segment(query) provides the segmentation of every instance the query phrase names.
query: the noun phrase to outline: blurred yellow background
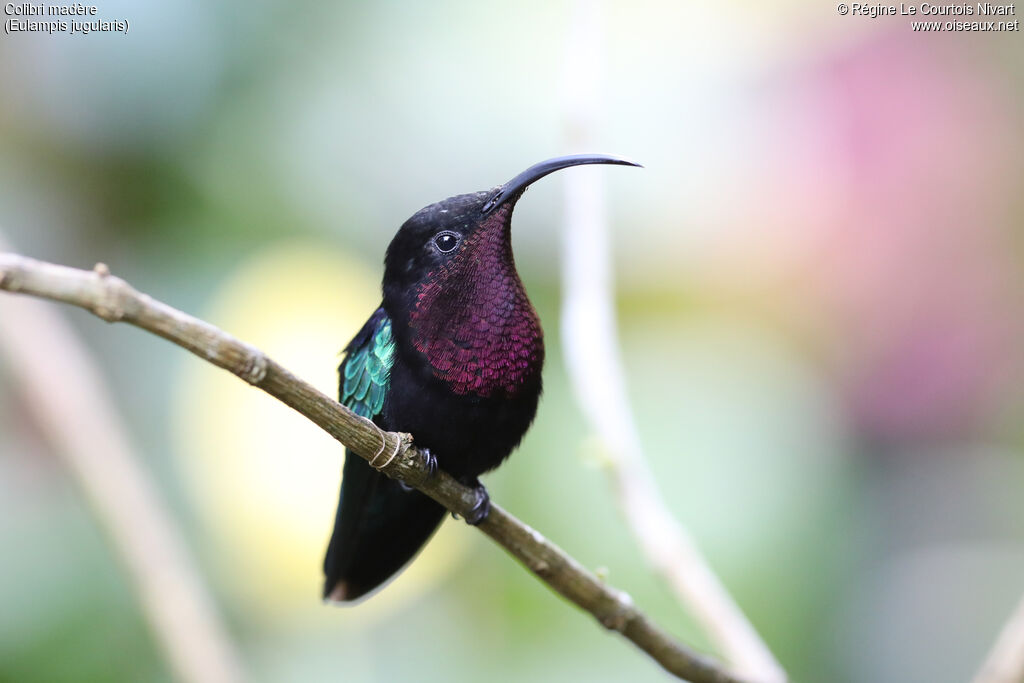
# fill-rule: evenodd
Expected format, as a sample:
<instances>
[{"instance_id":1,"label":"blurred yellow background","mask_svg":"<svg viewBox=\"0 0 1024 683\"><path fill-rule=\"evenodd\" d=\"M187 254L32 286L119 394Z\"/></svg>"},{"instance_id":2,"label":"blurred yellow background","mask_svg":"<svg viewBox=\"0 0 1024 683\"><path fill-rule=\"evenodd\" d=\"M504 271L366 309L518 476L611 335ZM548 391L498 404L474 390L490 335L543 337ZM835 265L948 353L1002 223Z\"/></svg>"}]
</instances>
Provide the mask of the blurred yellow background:
<instances>
[{"instance_id":1,"label":"blurred yellow background","mask_svg":"<svg viewBox=\"0 0 1024 683\"><path fill-rule=\"evenodd\" d=\"M602 4L601 97L587 151L620 154L645 164L643 172L603 172L612 226L619 322L631 399L661 491L795 681L963 681L973 672L1024 588L1024 204L1024 46L1019 33L918 33L905 17L840 16L830 3L790 2L635 2ZM0 40L0 231L19 253L87 269L100 260L139 289L250 341L332 396L339 352L378 303L383 250L400 224L420 207L450 195L489 188L544 158L575 150L566 128L565 49L576 3L228 2L103 2L98 16L131 21L128 35L8 34ZM342 449L291 410L159 339L61 308L98 358L139 452L183 528L253 680L262 681L655 681L666 674L548 591L479 534L449 520L414 567L378 596L350 610L321 605L320 566L336 503ZM53 453L53 439L25 407L8 359L0 359L0 681L171 681L103 531ZM535 185L515 212L516 261L547 332L546 390L537 420L515 457L485 480L495 500L629 593L662 624L702 650L711 646L638 555L601 471L586 456L590 433L572 399L559 346L561 184L557 176ZM404 657L390 655L386 642L402 642Z\"/></svg>"}]
</instances>

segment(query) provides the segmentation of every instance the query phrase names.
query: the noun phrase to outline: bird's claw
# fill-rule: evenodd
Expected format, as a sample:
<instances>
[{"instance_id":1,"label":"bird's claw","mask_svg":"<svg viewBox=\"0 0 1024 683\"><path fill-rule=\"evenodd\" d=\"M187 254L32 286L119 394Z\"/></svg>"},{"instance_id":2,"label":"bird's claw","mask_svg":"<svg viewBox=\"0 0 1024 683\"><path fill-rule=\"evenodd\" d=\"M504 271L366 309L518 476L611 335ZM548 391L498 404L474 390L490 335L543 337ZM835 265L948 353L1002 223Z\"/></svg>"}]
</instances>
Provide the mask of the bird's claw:
<instances>
[{"instance_id":1,"label":"bird's claw","mask_svg":"<svg viewBox=\"0 0 1024 683\"><path fill-rule=\"evenodd\" d=\"M422 448L421 450L427 471L426 479L428 480L435 477L439 469L437 457L427 448Z\"/></svg>"},{"instance_id":2,"label":"bird's claw","mask_svg":"<svg viewBox=\"0 0 1024 683\"><path fill-rule=\"evenodd\" d=\"M478 483L474 489L476 497L476 502L467 515L465 520L468 525L475 526L481 524L489 515L491 507L490 497L485 487Z\"/></svg>"}]
</instances>

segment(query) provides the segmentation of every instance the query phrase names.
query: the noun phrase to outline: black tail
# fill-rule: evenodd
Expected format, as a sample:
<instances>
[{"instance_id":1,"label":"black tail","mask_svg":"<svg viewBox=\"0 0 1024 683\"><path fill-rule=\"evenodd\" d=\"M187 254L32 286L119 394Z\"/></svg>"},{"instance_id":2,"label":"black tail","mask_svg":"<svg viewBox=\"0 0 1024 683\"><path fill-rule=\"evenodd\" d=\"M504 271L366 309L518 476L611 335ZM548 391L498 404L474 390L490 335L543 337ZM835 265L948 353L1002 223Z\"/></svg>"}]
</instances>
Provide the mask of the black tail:
<instances>
[{"instance_id":1,"label":"black tail","mask_svg":"<svg viewBox=\"0 0 1024 683\"><path fill-rule=\"evenodd\" d=\"M333 531L324 562L324 598L338 601L353 601L378 587L399 571L419 551L439 525L445 511L443 507L418 491L405 489L397 482L376 471L363 459L353 454L346 454L340 499Z\"/></svg>"}]
</instances>

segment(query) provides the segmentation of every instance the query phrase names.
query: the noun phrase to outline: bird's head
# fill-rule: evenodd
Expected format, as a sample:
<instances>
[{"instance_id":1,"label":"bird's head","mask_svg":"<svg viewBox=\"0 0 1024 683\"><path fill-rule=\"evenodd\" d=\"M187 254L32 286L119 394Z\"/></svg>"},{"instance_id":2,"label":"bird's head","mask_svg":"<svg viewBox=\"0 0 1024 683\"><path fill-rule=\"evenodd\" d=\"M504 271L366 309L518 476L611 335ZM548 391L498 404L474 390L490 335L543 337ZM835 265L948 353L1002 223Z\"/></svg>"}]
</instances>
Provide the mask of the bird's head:
<instances>
[{"instance_id":1,"label":"bird's head","mask_svg":"<svg viewBox=\"0 0 1024 683\"><path fill-rule=\"evenodd\" d=\"M416 297L429 285L443 281L452 285L515 274L510 239L511 216L517 201L532 183L553 172L578 165L593 164L640 165L614 156L581 154L553 158L533 165L506 183L490 190L454 196L423 208L404 223L388 247L385 262L384 289L385 303L404 308L414 306ZM457 297L458 291L452 291L450 296Z\"/></svg>"}]
</instances>

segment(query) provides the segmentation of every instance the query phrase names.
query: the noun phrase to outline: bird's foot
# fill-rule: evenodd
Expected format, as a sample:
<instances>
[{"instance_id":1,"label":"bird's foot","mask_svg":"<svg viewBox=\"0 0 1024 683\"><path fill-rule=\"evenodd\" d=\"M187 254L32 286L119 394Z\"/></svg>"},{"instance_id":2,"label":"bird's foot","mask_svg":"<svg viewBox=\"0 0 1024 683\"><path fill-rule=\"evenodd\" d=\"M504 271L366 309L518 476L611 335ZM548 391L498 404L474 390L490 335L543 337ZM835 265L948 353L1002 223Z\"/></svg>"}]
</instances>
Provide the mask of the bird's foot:
<instances>
[{"instance_id":1,"label":"bird's foot","mask_svg":"<svg viewBox=\"0 0 1024 683\"><path fill-rule=\"evenodd\" d=\"M467 515L465 521L472 526L476 526L480 524L488 517L491 507L490 497L485 487L477 481L475 483L474 492L476 496L476 502Z\"/></svg>"},{"instance_id":2,"label":"bird's foot","mask_svg":"<svg viewBox=\"0 0 1024 683\"><path fill-rule=\"evenodd\" d=\"M439 468L437 457L427 448L419 448L424 460L427 473L425 479L427 481L435 477ZM403 482L398 482L402 489L407 492L415 488Z\"/></svg>"}]
</instances>

